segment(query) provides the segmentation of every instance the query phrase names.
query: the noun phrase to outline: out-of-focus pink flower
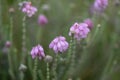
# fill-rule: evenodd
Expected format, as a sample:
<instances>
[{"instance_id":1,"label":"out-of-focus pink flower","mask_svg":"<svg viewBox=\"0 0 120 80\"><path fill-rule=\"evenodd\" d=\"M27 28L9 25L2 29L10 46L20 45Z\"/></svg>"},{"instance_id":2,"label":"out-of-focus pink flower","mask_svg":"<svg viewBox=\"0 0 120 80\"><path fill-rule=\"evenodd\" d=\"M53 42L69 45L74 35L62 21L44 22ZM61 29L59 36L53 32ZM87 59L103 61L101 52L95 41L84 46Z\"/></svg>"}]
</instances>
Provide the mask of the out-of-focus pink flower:
<instances>
[{"instance_id":1,"label":"out-of-focus pink flower","mask_svg":"<svg viewBox=\"0 0 120 80\"><path fill-rule=\"evenodd\" d=\"M97 11L101 12L102 11L106 8L108 4L108 0L95 0L94 5L93 3L93 8Z\"/></svg>"},{"instance_id":2,"label":"out-of-focus pink flower","mask_svg":"<svg viewBox=\"0 0 120 80\"><path fill-rule=\"evenodd\" d=\"M37 8L31 5L31 2L27 2L25 1L19 4L23 13L25 13L28 17L32 17L37 11Z\"/></svg>"},{"instance_id":3,"label":"out-of-focus pink flower","mask_svg":"<svg viewBox=\"0 0 120 80\"><path fill-rule=\"evenodd\" d=\"M84 22L85 23L87 24L89 29L92 29L93 28L93 24L92 20L88 18L89 19L85 19Z\"/></svg>"},{"instance_id":4,"label":"out-of-focus pink flower","mask_svg":"<svg viewBox=\"0 0 120 80\"><path fill-rule=\"evenodd\" d=\"M6 41L5 46L6 48L10 48L11 46L11 42L10 41Z\"/></svg>"},{"instance_id":5,"label":"out-of-focus pink flower","mask_svg":"<svg viewBox=\"0 0 120 80\"><path fill-rule=\"evenodd\" d=\"M71 26L69 34L69 36L73 36L75 39L80 40L87 37L87 36L90 31L87 24L86 23L82 23L78 24L79 23L75 23L73 24L75 25Z\"/></svg>"},{"instance_id":6,"label":"out-of-focus pink flower","mask_svg":"<svg viewBox=\"0 0 120 80\"><path fill-rule=\"evenodd\" d=\"M38 23L43 26L44 25L48 23L48 20L46 16L42 14L40 14L38 18Z\"/></svg>"},{"instance_id":7,"label":"out-of-focus pink flower","mask_svg":"<svg viewBox=\"0 0 120 80\"><path fill-rule=\"evenodd\" d=\"M55 53L61 52L62 53L66 51L68 49L69 45L65 38L66 37L60 36L57 37L50 43L49 48L53 49Z\"/></svg>"},{"instance_id":8,"label":"out-of-focus pink flower","mask_svg":"<svg viewBox=\"0 0 120 80\"><path fill-rule=\"evenodd\" d=\"M38 46L33 47L31 51L31 55L33 59L37 57L39 57L39 59L41 59L45 57L45 55L43 47L40 45L36 45Z\"/></svg>"}]
</instances>

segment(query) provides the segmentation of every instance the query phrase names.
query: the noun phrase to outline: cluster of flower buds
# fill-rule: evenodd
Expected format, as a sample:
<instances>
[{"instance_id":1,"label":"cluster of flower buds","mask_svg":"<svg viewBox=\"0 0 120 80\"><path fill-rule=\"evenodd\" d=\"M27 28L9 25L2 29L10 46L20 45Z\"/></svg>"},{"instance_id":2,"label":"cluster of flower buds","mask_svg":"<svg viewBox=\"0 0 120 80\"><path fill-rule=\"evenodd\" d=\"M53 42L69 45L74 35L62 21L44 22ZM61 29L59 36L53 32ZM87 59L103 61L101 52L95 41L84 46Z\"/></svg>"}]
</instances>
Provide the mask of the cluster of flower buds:
<instances>
[{"instance_id":1,"label":"cluster of flower buds","mask_svg":"<svg viewBox=\"0 0 120 80\"><path fill-rule=\"evenodd\" d=\"M25 13L28 17L32 17L37 11L37 8L33 6L32 6L31 2L23 1L25 2L19 3L20 8L24 14Z\"/></svg>"},{"instance_id":2,"label":"cluster of flower buds","mask_svg":"<svg viewBox=\"0 0 120 80\"><path fill-rule=\"evenodd\" d=\"M31 51L31 55L33 59L37 57L39 57L39 59L41 59L45 57L44 50L42 46L40 45L36 45L38 46L33 47Z\"/></svg>"},{"instance_id":3,"label":"cluster of flower buds","mask_svg":"<svg viewBox=\"0 0 120 80\"><path fill-rule=\"evenodd\" d=\"M69 36L72 36L79 41L80 40L87 37L87 36L90 31L90 29L89 29L87 24L86 23L82 23L78 24L79 23L75 23L73 24L75 25L71 26L69 34Z\"/></svg>"}]
</instances>

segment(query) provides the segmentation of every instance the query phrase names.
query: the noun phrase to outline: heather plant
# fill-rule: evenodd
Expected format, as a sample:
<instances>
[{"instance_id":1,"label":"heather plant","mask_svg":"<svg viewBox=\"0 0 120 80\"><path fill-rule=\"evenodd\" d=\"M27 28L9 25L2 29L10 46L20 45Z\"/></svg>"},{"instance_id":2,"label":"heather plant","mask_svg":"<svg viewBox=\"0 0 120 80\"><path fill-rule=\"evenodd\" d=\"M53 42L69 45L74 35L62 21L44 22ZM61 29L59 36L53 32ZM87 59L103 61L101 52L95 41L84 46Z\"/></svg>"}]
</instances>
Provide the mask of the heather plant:
<instances>
[{"instance_id":1,"label":"heather plant","mask_svg":"<svg viewBox=\"0 0 120 80\"><path fill-rule=\"evenodd\" d=\"M74 1L66 0L29 0L25 1L21 0L0 0L0 80L120 80L120 40L120 26L119 28L120 22L120 10L119 12L120 4L120 0L72 0Z\"/></svg>"}]
</instances>

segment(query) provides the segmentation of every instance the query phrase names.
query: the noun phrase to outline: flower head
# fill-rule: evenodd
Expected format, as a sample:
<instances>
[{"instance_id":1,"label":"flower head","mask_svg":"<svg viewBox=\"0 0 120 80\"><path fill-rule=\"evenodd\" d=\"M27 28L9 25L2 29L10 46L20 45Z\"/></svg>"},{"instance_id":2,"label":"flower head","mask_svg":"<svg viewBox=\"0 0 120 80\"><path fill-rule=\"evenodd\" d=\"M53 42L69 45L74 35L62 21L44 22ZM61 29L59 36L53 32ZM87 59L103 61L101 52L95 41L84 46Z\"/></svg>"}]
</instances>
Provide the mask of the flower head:
<instances>
[{"instance_id":1,"label":"flower head","mask_svg":"<svg viewBox=\"0 0 120 80\"><path fill-rule=\"evenodd\" d=\"M85 22L87 24L89 29L92 29L93 28L93 24L92 20L88 18L89 19L84 20L84 24Z\"/></svg>"},{"instance_id":2,"label":"flower head","mask_svg":"<svg viewBox=\"0 0 120 80\"><path fill-rule=\"evenodd\" d=\"M108 0L95 0L94 5L93 3L93 7L96 11L100 11L100 12L104 10L107 6L108 4Z\"/></svg>"},{"instance_id":3,"label":"flower head","mask_svg":"<svg viewBox=\"0 0 120 80\"><path fill-rule=\"evenodd\" d=\"M72 34L74 38L78 40L82 39L87 37L87 36L90 31L87 24L85 23L79 23L81 24L75 23L70 29L69 36L72 36Z\"/></svg>"},{"instance_id":4,"label":"flower head","mask_svg":"<svg viewBox=\"0 0 120 80\"><path fill-rule=\"evenodd\" d=\"M69 45L65 38L66 37L60 36L57 37L50 43L49 48L52 48L53 49L55 53L62 52L62 53L67 50Z\"/></svg>"},{"instance_id":5,"label":"flower head","mask_svg":"<svg viewBox=\"0 0 120 80\"><path fill-rule=\"evenodd\" d=\"M23 1L25 2L23 2L19 4L22 11L24 13L29 17L31 17L37 12L37 8L31 5L31 2Z\"/></svg>"},{"instance_id":6,"label":"flower head","mask_svg":"<svg viewBox=\"0 0 120 80\"><path fill-rule=\"evenodd\" d=\"M38 18L38 22L40 25L44 25L48 23L48 20L46 16L42 14L40 14Z\"/></svg>"},{"instance_id":7,"label":"flower head","mask_svg":"<svg viewBox=\"0 0 120 80\"><path fill-rule=\"evenodd\" d=\"M40 45L36 45L38 46L33 47L31 51L31 55L33 59L37 57L39 57L39 59L41 59L45 57L44 50L42 46Z\"/></svg>"}]
</instances>

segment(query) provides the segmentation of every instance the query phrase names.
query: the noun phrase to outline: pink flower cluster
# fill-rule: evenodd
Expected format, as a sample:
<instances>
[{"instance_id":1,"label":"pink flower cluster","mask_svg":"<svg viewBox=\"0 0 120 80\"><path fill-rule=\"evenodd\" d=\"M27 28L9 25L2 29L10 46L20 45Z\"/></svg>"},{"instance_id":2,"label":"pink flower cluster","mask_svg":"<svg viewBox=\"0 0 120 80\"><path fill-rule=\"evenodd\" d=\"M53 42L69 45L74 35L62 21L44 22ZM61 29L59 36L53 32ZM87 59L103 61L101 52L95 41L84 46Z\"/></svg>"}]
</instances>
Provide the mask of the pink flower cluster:
<instances>
[{"instance_id":1,"label":"pink flower cluster","mask_svg":"<svg viewBox=\"0 0 120 80\"><path fill-rule=\"evenodd\" d=\"M37 57L39 57L39 59L41 59L45 57L44 50L42 46L40 45L36 45L38 46L33 47L31 51L31 55L33 59Z\"/></svg>"},{"instance_id":2,"label":"pink flower cluster","mask_svg":"<svg viewBox=\"0 0 120 80\"><path fill-rule=\"evenodd\" d=\"M108 4L108 0L95 0L93 7L96 11L102 11L106 8Z\"/></svg>"},{"instance_id":3,"label":"pink flower cluster","mask_svg":"<svg viewBox=\"0 0 120 80\"><path fill-rule=\"evenodd\" d=\"M69 36L72 36L79 41L80 40L87 37L87 36L90 31L89 27L88 29L88 24L84 23L79 23L81 24L76 23L75 22L73 26L71 26L69 34Z\"/></svg>"},{"instance_id":4,"label":"pink flower cluster","mask_svg":"<svg viewBox=\"0 0 120 80\"><path fill-rule=\"evenodd\" d=\"M52 48L53 49L55 53L62 52L66 51L67 50L69 45L65 38L66 37L60 36L58 37L57 37L50 43L49 48Z\"/></svg>"},{"instance_id":5,"label":"pink flower cluster","mask_svg":"<svg viewBox=\"0 0 120 80\"><path fill-rule=\"evenodd\" d=\"M21 9L23 13L25 13L28 17L32 17L37 11L37 8L31 5L31 2L22 2L21 4L20 2L20 7L23 7Z\"/></svg>"}]
</instances>

